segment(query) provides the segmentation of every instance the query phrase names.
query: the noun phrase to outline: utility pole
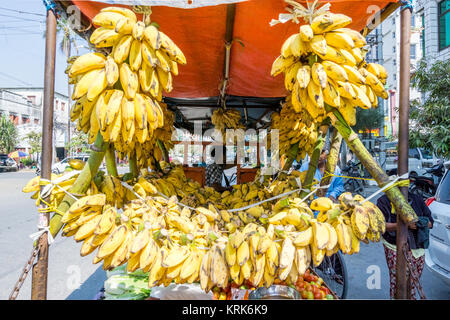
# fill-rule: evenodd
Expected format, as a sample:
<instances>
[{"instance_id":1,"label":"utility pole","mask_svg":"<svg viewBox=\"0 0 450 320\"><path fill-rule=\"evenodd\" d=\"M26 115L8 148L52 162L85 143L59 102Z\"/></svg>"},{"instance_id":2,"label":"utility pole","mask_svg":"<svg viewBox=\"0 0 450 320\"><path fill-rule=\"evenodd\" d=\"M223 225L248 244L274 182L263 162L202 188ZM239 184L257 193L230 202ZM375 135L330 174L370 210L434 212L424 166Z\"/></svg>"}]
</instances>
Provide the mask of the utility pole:
<instances>
[{"instance_id":1,"label":"utility pole","mask_svg":"<svg viewBox=\"0 0 450 320\"><path fill-rule=\"evenodd\" d=\"M409 6L402 7L400 14L401 18L400 51L400 65L399 116L399 145L398 175L400 176L408 172L409 131L409 109L410 103L409 99L410 89L410 48L411 16L411 10ZM395 299L410 299L410 290L409 286L410 280L407 276L407 262L404 254L409 250L407 241L408 237L408 225L399 217L397 217L397 228L396 232L397 236L396 244L397 248L396 273L396 286ZM405 199L408 199L408 187L401 187L400 189Z\"/></svg>"},{"instance_id":2,"label":"utility pole","mask_svg":"<svg viewBox=\"0 0 450 320\"><path fill-rule=\"evenodd\" d=\"M56 32L56 18L54 6L54 2L43 1L47 8L46 27L46 39L44 81L43 113L42 132L42 147L41 178L51 180L51 168L53 148L53 117L54 95L55 73ZM32 285L31 300L47 300L48 258L48 233L44 232L37 241L37 245L39 249L38 258L37 262L33 265L32 274ZM48 227L49 223L49 213L39 212L39 218L38 227L40 231ZM45 209L46 205L41 202L40 208ZM47 198L43 200L49 202Z\"/></svg>"}]
</instances>

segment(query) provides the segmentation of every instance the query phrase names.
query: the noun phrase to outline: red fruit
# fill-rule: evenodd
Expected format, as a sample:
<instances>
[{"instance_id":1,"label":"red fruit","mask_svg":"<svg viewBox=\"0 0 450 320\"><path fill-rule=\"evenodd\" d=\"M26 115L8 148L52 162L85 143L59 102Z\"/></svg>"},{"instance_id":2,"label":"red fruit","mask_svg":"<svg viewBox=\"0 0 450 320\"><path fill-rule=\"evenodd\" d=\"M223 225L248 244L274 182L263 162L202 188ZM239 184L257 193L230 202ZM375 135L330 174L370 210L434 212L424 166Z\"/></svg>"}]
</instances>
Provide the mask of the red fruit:
<instances>
[{"instance_id":1,"label":"red fruit","mask_svg":"<svg viewBox=\"0 0 450 320\"><path fill-rule=\"evenodd\" d=\"M314 294L314 299L322 299L322 294L319 292Z\"/></svg>"},{"instance_id":2,"label":"red fruit","mask_svg":"<svg viewBox=\"0 0 450 320\"><path fill-rule=\"evenodd\" d=\"M305 290L301 292L301 296L303 299L307 299L308 294L309 293Z\"/></svg>"}]
</instances>

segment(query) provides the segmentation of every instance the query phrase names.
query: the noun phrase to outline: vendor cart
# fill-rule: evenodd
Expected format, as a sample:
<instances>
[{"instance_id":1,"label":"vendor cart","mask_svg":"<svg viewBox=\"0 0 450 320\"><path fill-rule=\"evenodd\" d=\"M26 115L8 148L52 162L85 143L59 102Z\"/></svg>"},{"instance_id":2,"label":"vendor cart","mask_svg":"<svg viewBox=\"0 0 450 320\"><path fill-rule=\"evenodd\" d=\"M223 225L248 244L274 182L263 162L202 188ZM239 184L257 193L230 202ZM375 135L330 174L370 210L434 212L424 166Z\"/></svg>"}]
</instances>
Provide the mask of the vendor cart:
<instances>
[{"instance_id":1,"label":"vendor cart","mask_svg":"<svg viewBox=\"0 0 450 320\"><path fill-rule=\"evenodd\" d=\"M173 91L164 96L163 101L175 115L174 127L194 133L196 121L205 130L211 128L211 111L219 107L239 110L246 129L260 130L269 127L271 112L279 111L287 93L281 77L270 77L270 69L287 35L297 32L298 25L294 23L281 23L271 26L269 22L285 11L285 2L281 0L263 0L183 1L168 1L163 6L159 0L156 5L151 7L151 18L159 24L182 49L188 61L188 65L180 67L180 73L173 85ZM95 1L49 1L43 1L47 6L47 35L43 135L42 178L50 179L52 128L53 118L54 54L55 46L56 18L61 14L68 16L76 9L79 26L77 33L87 40L94 30L92 19L102 9L114 3L120 6L123 1L110 1L106 3ZM351 28L361 31L364 36L376 28L385 18L396 10L404 2L392 0L380 1L335 0L330 2L334 11L346 14L352 18ZM55 237L61 227L50 221L48 212L42 209L40 228L42 234L33 255L38 257L38 263L33 267L32 299L46 299L48 251L47 237L49 229ZM401 152L407 145L409 66L409 44L406 45L409 30L403 30L402 53L401 76L402 94L400 106L401 112L401 127L406 129L400 139L400 163L407 163L407 157ZM350 127L337 123L336 128L381 187L387 187L388 178L367 152L357 136ZM336 281L343 286L335 297L344 298L348 287L344 261L339 253L314 270L327 281ZM393 186L385 190L405 223L416 218L397 187ZM253 180L261 163L259 150L256 168L237 168L237 184ZM184 167L184 173L204 186L204 167ZM405 278L399 276L398 298L406 296ZM99 166L86 166L83 172L93 176ZM402 22L407 21L410 13L406 6L402 12ZM406 264L398 263L399 275L406 274ZM150 5L152 1L131 1L135 4ZM209 143L201 141L202 154ZM408 172L403 165L399 172ZM99 152L96 147L94 143L93 150ZM76 192L83 193L80 187ZM175 140L175 144L184 142Z\"/></svg>"}]
</instances>

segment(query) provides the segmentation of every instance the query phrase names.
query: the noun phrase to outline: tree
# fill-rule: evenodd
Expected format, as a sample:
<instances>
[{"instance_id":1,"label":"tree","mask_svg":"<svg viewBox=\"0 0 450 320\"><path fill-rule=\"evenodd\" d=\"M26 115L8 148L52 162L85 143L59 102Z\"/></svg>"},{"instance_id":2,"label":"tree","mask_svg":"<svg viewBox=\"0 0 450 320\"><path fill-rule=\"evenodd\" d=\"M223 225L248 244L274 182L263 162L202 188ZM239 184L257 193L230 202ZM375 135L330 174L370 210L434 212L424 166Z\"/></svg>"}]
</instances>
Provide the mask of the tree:
<instances>
[{"instance_id":1,"label":"tree","mask_svg":"<svg viewBox=\"0 0 450 320\"><path fill-rule=\"evenodd\" d=\"M3 113L0 120L0 152L9 153L13 151L18 141L18 134L17 129L12 121Z\"/></svg>"},{"instance_id":2,"label":"tree","mask_svg":"<svg viewBox=\"0 0 450 320\"><path fill-rule=\"evenodd\" d=\"M372 109L365 109L357 108L356 113L356 125L352 127L355 132L363 131L363 135L369 132L369 138L371 135L370 131L374 129L381 128L383 120L383 116L378 109L370 108Z\"/></svg>"},{"instance_id":3,"label":"tree","mask_svg":"<svg viewBox=\"0 0 450 320\"><path fill-rule=\"evenodd\" d=\"M28 142L31 148L31 154L36 153L40 153L42 149L42 134L43 133L39 132L32 131L26 135L27 142Z\"/></svg>"},{"instance_id":4,"label":"tree","mask_svg":"<svg viewBox=\"0 0 450 320\"><path fill-rule=\"evenodd\" d=\"M66 144L66 150L67 148L69 154L76 153L87 153L89 149L89 147L87 143L88 139L87 135L82 132L77 132L72 138L69 143Z\"/></svg>"},{"instance_id":5,"label":"tree","mask_svg":"<svg viewBox=\"0 0 450 320\"><path fill-rule=\"evenodd\" d=\"M437 61L433 64L429 61L423 58L419 63L416 71L412 77L412 85L422 93L422 99L417 99L411 102L410 113L410 147L421 147L434 152L438 156L445 158L450 158L450 96L449 92L450 82L450 60L444 61Z\"/></svg>"}]
</instances>

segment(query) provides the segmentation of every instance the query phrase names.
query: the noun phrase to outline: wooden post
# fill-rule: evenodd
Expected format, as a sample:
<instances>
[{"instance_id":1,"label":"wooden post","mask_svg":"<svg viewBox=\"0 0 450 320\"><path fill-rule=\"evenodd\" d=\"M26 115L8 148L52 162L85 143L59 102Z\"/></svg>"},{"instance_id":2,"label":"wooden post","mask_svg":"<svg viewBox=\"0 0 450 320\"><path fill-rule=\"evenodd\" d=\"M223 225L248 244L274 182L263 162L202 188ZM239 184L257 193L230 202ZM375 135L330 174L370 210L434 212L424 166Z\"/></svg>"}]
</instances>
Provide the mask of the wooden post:
<instances>
[{"instance_id":1,"label":"wooden post","mask_svg":"<svg viewBox=\"0 0 450 320\"><path fill-rule=\"evenodd\" d=\"M399 176L408 172L409 130L409 101L410 79L410 48L411 12L409 8L402 8L401 12L400 56L400 70L399 74L400 78L399 105L399 158L397 171ZM403 251L409 250L407 241L408 235L408 225L401 219L397 219L396 242L397 251L396 258L396 284L395 299L410 299L409 280L407 276L407 262ZM400 189L405 199L408 199L408 187L402 187Z\"/></svg>"},{"instance_id":2,"label":"wooden post","mask_svg":"<svg viewBox=\"0 0 450 320\"><path fill-rule=\"evenodd\" d=\"M45 59L44 82L43 112L42 131L42 147L41 178L51 180L51 170L53 150L53 117L54 95L55 71L56 37L56 25L57 23L55 14L53 10L47 9L46 24L46 40ZM32 274L32 279L31 300L47 300L48 257L48 233L43 233L38 240L39 253L37 262L33 265ZM49 226L49 212L45 213L39 213L39 221L38 226L40 230ZM46 208L45 203L38 206L42 209ZM43 199L48 203L49 199Z\"/></svg>"}]
</instances>

